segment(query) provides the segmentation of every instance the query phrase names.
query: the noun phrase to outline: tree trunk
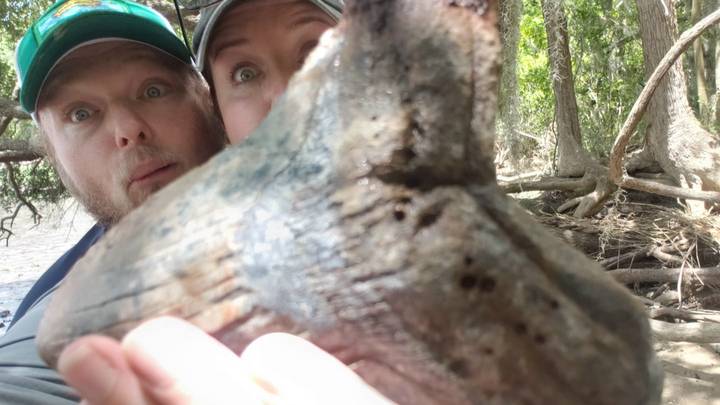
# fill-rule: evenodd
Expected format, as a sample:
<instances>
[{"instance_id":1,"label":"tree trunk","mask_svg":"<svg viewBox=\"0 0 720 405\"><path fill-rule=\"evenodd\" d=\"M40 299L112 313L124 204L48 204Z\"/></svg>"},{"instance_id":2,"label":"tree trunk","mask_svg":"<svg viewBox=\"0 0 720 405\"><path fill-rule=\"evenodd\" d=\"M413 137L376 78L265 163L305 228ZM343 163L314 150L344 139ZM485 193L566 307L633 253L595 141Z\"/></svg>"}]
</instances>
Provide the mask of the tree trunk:
<instances>
[{"instance_id":1,"label":"tree trunk","mask_svg":"<svg viewBox=\"0 0 720 405\"><path fill-rule=\"evenodd\" d=\"M714 122L714 126L715 130L720 129L720 33L716 30L713 40L715 46L714 53L714 68L713 70L715 82L714 114L713 118ZM720 4L715 4L719 6Z\"/></svg>"},{"instance_id":2,"label":"tree trunk","mask_svg":"<svg viewBox=\"0 0 720 405\"><path fill-rule=\"evenodd\" d=\"M647 117L649 122L646 143L658 164L682 187L698 190L720 191L720 174L717 167L720 157L718 146L720 139L703 129L690 107L687 98L687 87L681 59L672 66L654 94L647 111ZM645 66L646 78L650 76L657 65L674 42L677 36L677 24L673 0L637 0L638 11ZM702 211L702 203L691 203L691 212Z\"/></svg>"},{"instance_id":3,"label":"tree trunk","mask_svg":"<svg viewBox=\"0 0 720 405\"><path fill-rule=\"evenodd\" d=\"M502 53L502 71L500 89L498 130L500 140L509 148L511 160L515 163L521 158L520 138L516 130L516 125L520 121L519 106L519 95L517 79L517 57L520 29L520 24L523 8L522 0L501 0L500 5L500 21L501 39L503 44Z\"/></svg>"},{"instance_id":4,"label":"tree trunk","mask_svg":"<svg viewBox=\"0 0 720 405\"><path fill-rule=\"evenodd\" d=\"M582 146L580 127L578 117L571 60L567 30L567 23L561 0L542 0L542 7L548 41L549 58L555 99L556 124L558 148L557 164L559 176L567 177L574 176L582 176L585 172L588 160Z\"/></svg>"},{"instance_id":5,"label":"tree trunk","mask_svg":"<svg viewBox=\"0 0 720 405\"><path fill-rule=\"evenodd\" d=\"M693 50L695 70L698 102L698 110L702 121L706 123L709 122L709 100L708 96L706 74L704 52L702 39L698 38L693 44ZM703 0L692 0L692 6L691 19L693 24L697 23L703 16Z\"/></svg>"}]
</instances>

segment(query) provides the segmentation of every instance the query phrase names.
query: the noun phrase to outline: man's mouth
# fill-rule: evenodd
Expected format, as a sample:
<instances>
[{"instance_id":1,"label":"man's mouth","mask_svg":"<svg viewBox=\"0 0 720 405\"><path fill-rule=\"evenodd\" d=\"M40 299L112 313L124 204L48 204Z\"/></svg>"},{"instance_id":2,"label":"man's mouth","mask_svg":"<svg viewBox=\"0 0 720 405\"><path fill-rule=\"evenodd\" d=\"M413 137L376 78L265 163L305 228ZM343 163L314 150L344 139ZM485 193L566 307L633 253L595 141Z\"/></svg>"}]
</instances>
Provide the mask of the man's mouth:
<instances>
[{"instance_id":1,"label":"man's mouth","mask_svg":"<svg viewBox=\"0 0 720 405\"><path fill-rule=\"evenodd\" d=\"M174 172L177 165L175 163L161 162L153 161L155 162L147 162L136 167L132 172L128 186L139 185L152 182L161 181L166 177L173 175Z\"/></svg>"}]
</instances>

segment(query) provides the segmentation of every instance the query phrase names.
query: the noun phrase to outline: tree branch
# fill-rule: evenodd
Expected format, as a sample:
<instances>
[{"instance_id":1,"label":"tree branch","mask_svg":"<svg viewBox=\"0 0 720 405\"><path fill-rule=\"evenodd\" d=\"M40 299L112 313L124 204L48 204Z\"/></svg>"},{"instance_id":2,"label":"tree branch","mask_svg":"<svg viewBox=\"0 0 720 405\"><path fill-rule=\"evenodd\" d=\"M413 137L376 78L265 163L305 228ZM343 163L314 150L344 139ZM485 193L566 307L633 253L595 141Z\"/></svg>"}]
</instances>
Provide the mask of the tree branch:
<instances>
[{"instance_id":1,"label":"tree branch","mask_svg":"<svg viewBox=\"0 0 720 405\"><path fill-rule=\"evenodd\" d=\"M4 163L8 173L8 178L11 185L16 195L17 199L31 211L33 215L33 221L37 224L42 217L34 205L30 201L26 199L19 185L15 176L15 171L13 167L10 163Z\"/></svg>"},{"instance_id":2,"label":"tree branch","mask_svg":"<svg viewBox=\"0 0 720 405\"><path fill-rule=\"evenodd\" d=\"M673 282L677 282L681 272L683 272L687 275L692 275L697 277L708 283L720 284L720 267L713 267L711 268L681 268L663 269L651 268L623 269L613 270L608 272L614 279L622 284L631 284L641 282L654 282L658 283Z\"/></svg>"},{"instance_id":3,"label":"tree branch","mask_svg":"<svg viewBox=\"0 0 720 405\"><path fill-rule=\"evenodd\" d=\"M15 208L14 212L10 215L0 219L0 241L5 241L6 247L9 245L9 238L14 234L11 229L18 214L23 204L22 203L18 203ZM10 222L9 226L4 225L8 221Z\"/></svg>"},{"instance_id":4,"label":"tree branch","mask_svg":"<svg viewBox=\"0 0 720 405\"><path fill-rule=\"evenodd\" d=\"M14 163L32 161L42 158L44 156L37 153L30 151L0 151L0 163Z\"/></svg>"},{"instance_id":5,"label":"tree branch","mask_svg":"<svg viewBox=\"0 0 720 405\"><path fill-rule=\"evenodd\" d=\"M621 129L611 151L609 167L609 178L620 187L633 189L677 198L694 199L715 202L720 202L720 193L685 189L680 187L668 186L650 181L637 179L628 175L623 166L623 161L625 150L634 131L643 116L656 89L667 72L680 56L692 43L698 37L711 26L720 21L720 8L703 19L681 35L677 42L670 48L648 80Z\"/></svg>"},{"instance_id":6,"label":"tree branch","mask_svg":"<svg viewBox=\"0 0 720 405\"><path fill-rule=\"evenodd\" d=\"M626 189L632 189L675 198L679 198L712 202L720 202L720 192L696 190L668 185L655 181L637 178L624 174L620 183L615 183Z\"/></svg>"},{"instance_id":7,"label":"tree branch","mask_svg":"<svg viewBox=\"0 0 720 405\"><path fill-rule=\"evenodd\" d=\"M507 194L518 193L528 191L548 191L552 190L573 191L588 189L593 185L592 179L584 178L572 178L553 177L549 178L544 178L536 181L524 182L519 182L500 184L500 186Z\"/></svg>"},{"instance_id":8,"label":"tree branch","mask_svg":"<svg viewBox=\"0 0 720 405\"><path fill-rule=\"evenodd\" d=\"M7 129L12 121L13 118L11 117L4 117L0 123L0 138Z\"/></svg>"},{"instance_id":9,"label":"tree branch","mask_svg":"<svg viewBox=\"0 0 720 405\"><path fill-rule=\"evenodd\" d=\"M40 143L38 139L34 138L26 139L16 139L0 138L0 152L10 151L17 152L31 152L40 155L44 155L44 150Z\"/></svg>"},{"instance_id":10,"label":"tree branch","mask_svg":"<svg viewBox=\"0 0 720 405\"><path fill-rule=\"evenodd\" d=\"M720 325L713 323L687 323L677 324L654 320L650 319L649 322L654 335L660 340L669 341L675 341L699 343L716 343L720 342Z\"/></svg>"},{"instance_id":11,"label":"tree branch","mask_svg":"<svg viewBox=\"0 0 720 405\"><path fill-rule=\"evenodd\" d=\"M0 97L0 116L13 118L20 119L31 119L31 116L22 109L17 101L6 99Z\"/></svg>"},{"instance_id":12,"label":"tree branch","mask_svg":"<svg viewBox=\"0 0 720 405\"><path fill-rule=\"evenodd\" d=\"M648 314L650 318L655 319L663 317L669 317L686 321L703 321L707 322L720 323L720 313L703 311L692 311L688 310L664 307L659 308L653 308L648 310Z\"/></svg>"}]
</instances>

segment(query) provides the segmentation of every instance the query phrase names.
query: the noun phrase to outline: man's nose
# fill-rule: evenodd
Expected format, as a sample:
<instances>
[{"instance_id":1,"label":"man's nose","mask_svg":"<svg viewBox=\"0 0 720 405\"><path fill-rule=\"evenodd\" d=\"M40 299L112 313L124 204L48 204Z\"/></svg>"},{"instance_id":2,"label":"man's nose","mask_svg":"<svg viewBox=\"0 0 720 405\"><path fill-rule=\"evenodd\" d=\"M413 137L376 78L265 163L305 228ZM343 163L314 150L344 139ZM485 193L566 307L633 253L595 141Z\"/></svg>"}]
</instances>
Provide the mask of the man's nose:
<instances>
[{"instance_id":1,"label":"man's nose","mask_svg":"<svg viewBox=\"0 0 720 405\"><path fill-rule=\"evenodd\" d=\"M118 148L124 148L147 142L150 134L149 129L142 115L138 109L128 104L117 103L116 105L112 106L111 121L115 141Z\"/></svg>"}]
</instances>

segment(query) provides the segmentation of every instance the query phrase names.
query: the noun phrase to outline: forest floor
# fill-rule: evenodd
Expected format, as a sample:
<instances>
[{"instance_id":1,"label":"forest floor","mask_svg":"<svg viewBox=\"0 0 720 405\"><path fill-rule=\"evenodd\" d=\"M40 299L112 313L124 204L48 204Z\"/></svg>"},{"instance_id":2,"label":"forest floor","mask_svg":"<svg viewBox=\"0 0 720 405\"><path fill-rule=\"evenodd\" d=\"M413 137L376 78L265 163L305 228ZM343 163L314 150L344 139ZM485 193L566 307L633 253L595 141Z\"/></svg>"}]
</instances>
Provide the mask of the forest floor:
<instances>
[{"instance_id":1,"label":"forest floor","mask_svg":"<svg viewBox=\"0 0 720 405\"><path fill-rule=\"evenodd\" d=\"M556 194L523 193L515 196L519 203L559 236L583 251L610 271L622 268L651 268L660 271L664 268L682 267L716 267L720 262L720 216L704 218L687 218L672 200L659 199L638 201L636 196L626 194L607 204L604 210L594 218L578 219L558 214L554 210L565 198ZM4 240L0 245L0 335L4 332L22 298L38 277L92 226L93 221L74 201L69 200L55 207L46 207L43 211L45 216L39 224L34 223L29 211L21 211L12 229L14 233L6 247ZM720 339L712 343L696 343L683 341L682 336L670 339L656 335L654 346L665 371L665 384L662 405L720 405ZM650 316L658 320L677 321L658 311L680 307L682 314L702 315L704 323L720 322L720 284L697 282L700 278L687 274L682 288L678 289L676 282L638 282L630 285L637 297L645 303ZM0 219L8 214L0 212Z\"/></svg>"},{"instance_id":2,"label":"forest floor","mask_svg":"<svg viewBox=\"0 0 720 405\"><path fill-rule=\"evenodd\" d=\"M627 284L646 308L655 325L674 327L692 325L716 327L720 320L720 214L697 218L687 217L675 200L638 193L620 193L616 199L607 203L602 211L592 218L580 219L560 214L554 210L570 196L557 193L522 193L515 195L516 200L537 219L557 235L598 262L615 277L629 269L649 269L644 276ZM679 330L673 336L656 332L654 347L665 372L665 378L662 405L720 405L720 334L714 330L690 334ZM680 284L670 271L679 267L684 278ZM699 275L690 269L707 268L708 274ZM666 278L659 282L647 279Z\"/></svg>"}]
</instances>

